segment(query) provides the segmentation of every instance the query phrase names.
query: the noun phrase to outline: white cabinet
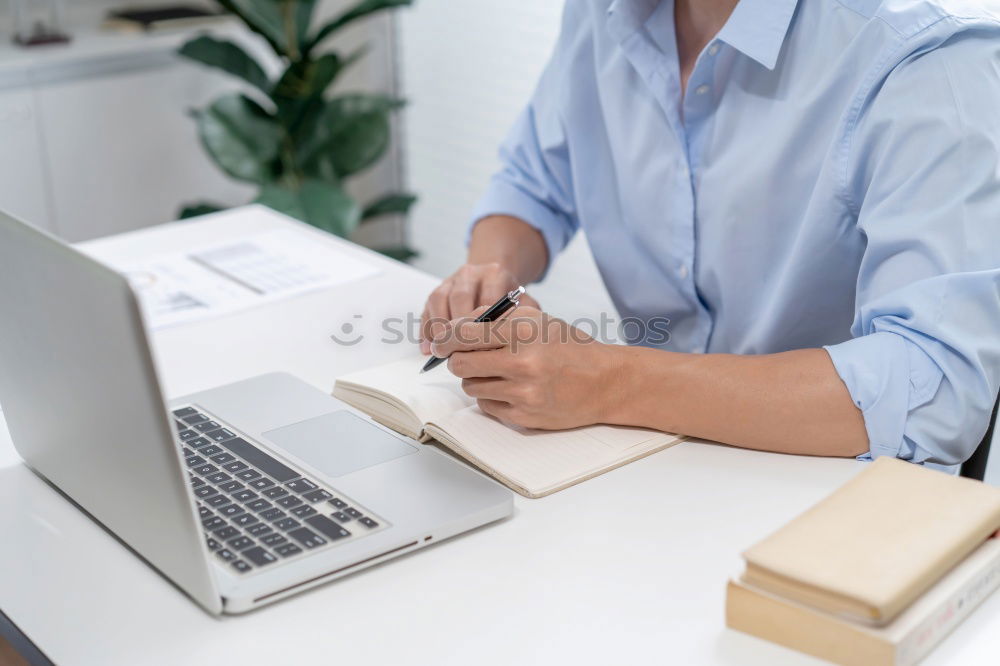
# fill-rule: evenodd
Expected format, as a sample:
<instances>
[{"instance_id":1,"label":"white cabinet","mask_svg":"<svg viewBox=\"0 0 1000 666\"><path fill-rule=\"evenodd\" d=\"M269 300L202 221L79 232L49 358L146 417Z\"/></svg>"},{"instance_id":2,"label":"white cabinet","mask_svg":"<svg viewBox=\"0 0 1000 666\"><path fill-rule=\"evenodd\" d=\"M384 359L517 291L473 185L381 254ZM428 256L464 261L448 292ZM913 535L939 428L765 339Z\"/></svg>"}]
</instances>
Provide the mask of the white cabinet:
<instances>
[{"instance_id":1,"label":"white cabinet","mask_svg":"<svg viewBox=\"0 0 1000 666\"><path fill-rule=\"evenodd\" d=\"M189 108L202 107L232 83L222 77L172 57L163 62L40 85L37 94L51 181L53 215L58 232L69 241L77 241L173 220L183 203L205 199L227 204L243 203L252 197L253 189L227 179L210 161L198 143L194 121L187 113Z\"/></svg>"},{"instance_id":2,"label":"white cabinet","mask_svg":"<svg viewBox=\"0 0 1000 666\"><path fill-rule=\"evenodd\" d=\"M52 230L51 217L47 201L45 172L43 164L44 148L41 139L34 96L31 89L16 89L0 90L0 209L48 230Z\"/></svg>"}]
</instances>

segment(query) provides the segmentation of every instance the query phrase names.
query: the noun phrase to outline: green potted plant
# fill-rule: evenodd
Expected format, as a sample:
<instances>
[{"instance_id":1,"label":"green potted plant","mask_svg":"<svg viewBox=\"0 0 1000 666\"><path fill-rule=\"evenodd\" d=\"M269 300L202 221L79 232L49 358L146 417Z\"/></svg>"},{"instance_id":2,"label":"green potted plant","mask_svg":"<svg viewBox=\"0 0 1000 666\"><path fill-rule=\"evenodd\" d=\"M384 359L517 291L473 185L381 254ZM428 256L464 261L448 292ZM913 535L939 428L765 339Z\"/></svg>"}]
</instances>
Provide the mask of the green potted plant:
<instances>
[{"instance_id":1,"label":"green potted plant","mask_svg":"<svg viewBox=\"0 0 1000 666\"><path fill-rule=\"evenodd\" d=\"M202 145L216 164L229 176L259 186L255 201L344 238L360 225L383 214L406 214L416 198L409 193L389 193L361 206L344 190L344 182L381 159L390 142L390 115L402 106L402 101L386 95L363 93L333 94L329 92L338 75L363 54L363 50L345 56L335 51L320 52L320 43L350 23L379 11L410 4L413 0L361 0L315 30L312 25L316 0L218 0L219 4L265 40L284 65L277 78L270 78L260 64L236 43L208 35L197 36L180 47L179 55L238 77L252 88L247 92L222 95L205 109L192 111ZM184 207L181 218L219 210L220 206L204 203ZM408 247L380 248L383 253L404 260L415 255Z\"/></svg>"}]
</instances>

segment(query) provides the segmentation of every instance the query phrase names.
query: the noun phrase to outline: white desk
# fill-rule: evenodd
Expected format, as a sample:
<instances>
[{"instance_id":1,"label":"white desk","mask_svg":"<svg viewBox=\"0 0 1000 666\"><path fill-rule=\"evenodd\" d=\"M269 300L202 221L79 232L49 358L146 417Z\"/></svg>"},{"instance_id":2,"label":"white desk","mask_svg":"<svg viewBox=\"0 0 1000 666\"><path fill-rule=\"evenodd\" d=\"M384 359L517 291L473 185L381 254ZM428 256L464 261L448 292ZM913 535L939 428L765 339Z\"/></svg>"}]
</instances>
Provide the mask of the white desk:
<instances>
[{"instance_id":1,"label":"white desk","mask_svg":"<svg viewBox=\"0 0 1000 666\"><path fill-rule=\"evenodd\" d=\"M860 471L861 463L757 453L703 443L685 443L542 500L517 499L515 517L244 616L211 618L21 465L0 428L0 609L52 660L61 665L328 664L621 664L628 663L776 665L820 662L723 628L724 583L741 566L739 552ZM366 283L298 298L273 307L158 333L156 343L168 394L177 395L263 372L285 369L327 390L337 374L405 355L407 346L379 344L376 333L352 348L332 344L328 335L358 313L364 327L380 318L417 310L435 281L408 268L377 258L386 270ZM96 242L91 247L106 256L139 256L260 230L234 221L170 225ZM995 595L927 660L926 664L996 664L1000 617L1000 595Z\"/></svg>"}]
</instances>

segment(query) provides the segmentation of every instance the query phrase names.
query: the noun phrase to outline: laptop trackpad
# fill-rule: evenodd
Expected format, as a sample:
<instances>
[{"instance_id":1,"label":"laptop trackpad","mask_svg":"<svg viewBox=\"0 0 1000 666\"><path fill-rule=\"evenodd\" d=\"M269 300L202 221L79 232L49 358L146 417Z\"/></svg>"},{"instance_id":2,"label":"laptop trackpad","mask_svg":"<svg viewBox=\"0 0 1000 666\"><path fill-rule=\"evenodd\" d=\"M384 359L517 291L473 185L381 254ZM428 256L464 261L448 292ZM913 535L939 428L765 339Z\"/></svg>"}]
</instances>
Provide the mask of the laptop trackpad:
<instances>
[{"instance_id":1,"label":"laptop trackpad","mask_svg":"<svg viewBox=\"0 0 1000 666\"><path fill-rule=\"evenodd\" d=\"M317 470L331 477L338 477L416 452L416 448L347 411L338 411L264 433L264 437Z\"/></svg>"}]
</instances>

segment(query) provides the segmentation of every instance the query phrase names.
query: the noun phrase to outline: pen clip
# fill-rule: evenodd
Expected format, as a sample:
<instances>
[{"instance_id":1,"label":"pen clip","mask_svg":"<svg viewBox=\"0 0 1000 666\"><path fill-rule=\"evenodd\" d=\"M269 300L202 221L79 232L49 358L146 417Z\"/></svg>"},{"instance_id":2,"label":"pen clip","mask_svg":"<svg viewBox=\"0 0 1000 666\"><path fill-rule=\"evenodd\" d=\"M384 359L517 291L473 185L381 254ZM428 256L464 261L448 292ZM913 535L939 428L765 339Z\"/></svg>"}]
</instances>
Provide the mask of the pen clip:
<instances>
[{"instance_id":1,"label":"pen clip","mask_svg":"<svg viewBox=\"0 0 1000 666\"><path fill-rule=\"evenodd\" d=\"M513 305L519 305L519 297L524 294L526 290L523 286L519 286L514 290L507 293L507 298L515 304Z\"/></svg>"}]
</instances>

